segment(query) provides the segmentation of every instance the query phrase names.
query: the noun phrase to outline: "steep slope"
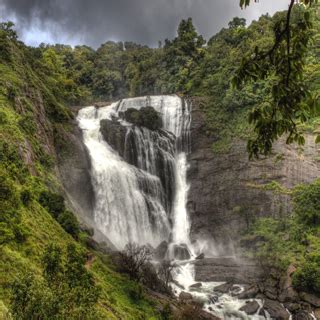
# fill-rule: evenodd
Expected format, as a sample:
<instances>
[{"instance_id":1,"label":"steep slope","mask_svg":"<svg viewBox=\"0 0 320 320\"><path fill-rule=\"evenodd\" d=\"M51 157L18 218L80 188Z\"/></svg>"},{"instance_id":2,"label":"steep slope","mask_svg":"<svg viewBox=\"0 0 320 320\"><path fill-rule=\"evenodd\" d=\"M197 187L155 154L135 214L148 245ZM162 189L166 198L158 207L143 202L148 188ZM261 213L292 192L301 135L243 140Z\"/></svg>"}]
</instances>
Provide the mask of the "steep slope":
<instances>
[{"instance_id":1,"label":"steep slope","mask_svg":"<svg viewBox=\"0 0 320 320\"><path fill-rule=\"evenodd\" d=\"M0 308L0 318L10 318L6 311L10 309L11 289L12 282L30 272L40 279L42 271L42 257L46 247L53 243L65 252L69 244L74 244L80 250L85 251L88 258L87 267L94 278L95 282L102 290L97 306L99 318L104 319L157 319L161 316L155 309L156 302L144 294L139 293L139 285L116 272L110 259L101 253L94 252L86 247L85 242L92 242L87 233L82 232L71 235L67 225L49 213L48 209L40 199L42 195L55 194L64 194L60 176L65 180L71 177L78 180L72 182L88 185L86 168L85 168L82 182L75 165L68 166L75 169L71 173L62 170L58 171L58 159L63 158L64 154L76 150L81 150L77 155L83 157L77 160L81 167L83 162L87 166L82 146L69 139L75 129L75 125L72 113L65 107L55 89L55 79L42 72L46 67L33 57L33 51L15 40L15 34L0 30L0 155ZM80 214L87 210L82 201L78 201L78 207L82 206L82 211L76 212ZM69 211L64 211L69 213L73 228L78 228ZM60 200L60 196L56 196L57 204Z\"/></svg>"},{"instance_id":2,"label":"steep slope","mask_svg":"<svg viewBox=\"0 0 320 320\"><path fill-rule=\"evenodd\" d=\"M301 183L310 183L320 176L319 149L315 142L315 136L311 133L306 133L306 143L303 148L296 145L289 146L282 140L275 145L273 153L270 157L249 161L246 145L246 141L239 139L233 141L228 152L218 152L212 149L214 137L207 135L206 130L205 111L197 98L193 104L192 119L192 145L190 159L189 182L190 180L189 202L188 206L192 223L192 239L213 240L220 254L232 253L233 248L243 233L250 227L254 220L260 217L267 217L281 218L289 215L291 211L291 202L287 190Z\"/></svg>"}]
</instances>

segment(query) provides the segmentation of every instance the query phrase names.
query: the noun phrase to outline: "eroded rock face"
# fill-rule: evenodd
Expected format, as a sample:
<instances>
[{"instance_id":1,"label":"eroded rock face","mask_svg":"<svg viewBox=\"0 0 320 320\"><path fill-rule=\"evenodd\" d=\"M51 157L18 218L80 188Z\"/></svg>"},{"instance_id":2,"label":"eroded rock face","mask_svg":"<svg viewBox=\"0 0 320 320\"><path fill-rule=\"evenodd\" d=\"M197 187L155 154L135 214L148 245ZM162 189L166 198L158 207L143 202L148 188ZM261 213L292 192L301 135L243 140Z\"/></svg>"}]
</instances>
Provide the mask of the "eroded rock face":
<instances>
[{"instance_id":1,"label":"eroded rock face","mask_svg":"<svg viewBox=\"0 0 320 320\"><path fill-rule=\"evenodd\" d=\"M304 150L294 145L288 146L283 141L275 144L273 154L267 159L249 161L246 146L246 141L239 140L234 142L227 154L215 154L211 148L214 138L206 136L205 127L205 116L198 103L194 102L192 113L191 136L191 152L189 158L190 167L188 175L190 186L188 208L192 224L191 231L192 240L201 239L208 239L215 242L216 246L221 248L220 253L225 254L232 253L232 244L236 243L242 231L246 230L252 221L252 217L279 216L287 214L291 208L289 195L283 194L276 194L272 191L266 191L261 186L275 181L285 188L291 188L300 183L310 182L320 176L320 164L316 159L320 153L312 135L307 135Z\"/></svg>"},{"instance_id":2,"label":"eroded rock face","mask_svg":"<svg viewBox=\"0 0 320 320\"><path fill-rule=\"evenodd\" d=\"M93 186L92 188L90 173L91 165L88 153L82 139L82 134L75 120L73 120L71 130L67 132L65 138L68 143L67 151L63 154L58 152L59 158L59 175L68 197L71 206L81 221L87 222L90 226L93 219L94 195Z\"/></svg>"},{"instance_id":3,"label":"eroded rock face","mask_svg":"<svg viewBox=\"0 0 320 320\"><path fill-rule=\"evenodd\" d=\"M244 311L245 313L249 315L253 315L258 311L260 307L258 303L256 302L258 301L250 301L252 302L247 302L246 305L241 308L240 307L240 311Z\"/></svg>"},{"instance_id":4,"label":"eroded rock face","mask_svg":"<svg viewBox=\"0 0 320 320\"><path fill-rule=\"evenodd\" d=\"M106 119L100 121L100 130L102 135L105 140L114 150L118 151L119 155L122 157L124 156L125 148L126 133L127 131L126 127L120 125L119 122Z\"/></svg>"},{"instance_id":5,"label":"eroded rock face","mask_svg":"<svg viewBox=\"0 0 320 320\"><path fill-rule=\"evenodd\" d=\"M242 284L250 284L260 282L263 278L263 273L261 269L256 265L254 261L246 259L236 259L228 257L220 257L216 258L207 258L200 260L194 261L195 269L195 281L202 282L207 282L224 281L233 284L241 283Z\"/></svg>"}]
</instances>

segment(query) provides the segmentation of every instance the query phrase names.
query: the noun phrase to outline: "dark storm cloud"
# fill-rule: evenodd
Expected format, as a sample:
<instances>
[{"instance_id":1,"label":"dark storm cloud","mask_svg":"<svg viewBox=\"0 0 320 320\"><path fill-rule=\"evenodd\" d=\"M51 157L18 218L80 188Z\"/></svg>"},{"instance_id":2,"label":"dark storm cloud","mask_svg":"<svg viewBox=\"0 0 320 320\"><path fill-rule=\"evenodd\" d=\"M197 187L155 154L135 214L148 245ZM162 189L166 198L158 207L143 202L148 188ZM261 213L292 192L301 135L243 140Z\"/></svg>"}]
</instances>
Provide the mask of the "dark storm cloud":
<instances>
[{"instance_id":1,"label":"dark storm cloud","mask_svg":"<svg viewBox=\"0 0 320 320\"><path fill-rule=\"evenodd\" d=\"M192 17L199 32L208 38L224 26L234 16L244 16L250 20L256 18L263 13L270 12L283 9L287 7L288 0L260 0L260 4L252 4L248 10L239 10L239 0L0 0L1 20L14 19L22 39L30 42L45 41L67 42L72 44L84 43L95 47L107 40L128 40L151 45L155 45L160 40L174 37L178 23L183 18Z\"/></svg>"}]
</instances>

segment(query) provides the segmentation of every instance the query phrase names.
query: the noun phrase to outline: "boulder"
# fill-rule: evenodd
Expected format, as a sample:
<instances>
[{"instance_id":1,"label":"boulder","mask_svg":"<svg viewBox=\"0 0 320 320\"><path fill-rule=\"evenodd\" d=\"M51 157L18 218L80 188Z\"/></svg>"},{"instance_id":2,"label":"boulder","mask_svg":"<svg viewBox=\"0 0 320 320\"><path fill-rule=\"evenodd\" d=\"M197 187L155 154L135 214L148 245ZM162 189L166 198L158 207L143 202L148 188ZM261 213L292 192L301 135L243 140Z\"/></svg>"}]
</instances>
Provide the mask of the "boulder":
<instances>
[{"instance_id":1,"label":"boulder","mask_svg":"<svg viewBox=\"0 0 320 320\"><path fill-rule=\"evenodd\" d=\"M295 303L289 302L290 303L285 303L284 305L286 309L288 309L291 313L295 313L301 309L301 307L299 303Z\"/></svg>"},{"instance_id":2,"label":"boulder","mask_svg":"<svg viewBox=\"0 0 320 320\"><path fill-rule=\"evenodd\" d=\"M200 260L205 258L205 255L206 254L202 253L196 257L196 260Z\"/></svg>"},{"instance_id":3,"label":"boulder","mask_svg":"<svg viewBox=\"0 0 320 320\"><path fill-rule=\"evenodd\" d=\"M315 319L311 316L311 314L305 311L302 310L298 312L292 316L292 320L311 320Z\"/></svg>"},{"instance_id":4,"label":"boulder","mask_svg":"<svg viewBox=\"0 0 320 320\"><path fill-rule=\"evenodd\" d=\"M189 293L182 291L179 296L179 300L183 302L191 302L193 299L192 295Z\"/></svg>"},{"instance_id":5,"label":"boulder","mask_svg":"<svg viewBox=\"0 0 320 320\"><path fill-rule=\"evenodd\" d=\"M242 311L249 315L253 315L256 314L260 307L260 306L257 301L249 301L251 302L247 302L246 305L240 308L240 311Z\"/></svg>"},{"instance_id":6,"label":"boulder","mask_svg":"<svg viewBox=\"0 0 320 320\"><path fill-rule=\"evenodd\" d=\"M186 244L182 244L178 245L174 245L173 248L173 254L175 259L180 260L189 260L191 257L188 248Z\"/></svg>"},{"instance_id":7,"label":"boulder","mask_svg":"<svg viewBox=\"0 0 320 320\"><path fill-rule=\"evenodd\" d=\"M165 259L166 254L168 249L168 245L167 241L162 241L154 251L153 254L153 258L160 261Z\"/></svg>"},{"instance_id":8,"label":"boulder","mask_svg":"<svg viewBox=\"0 0 320 320\"><path fill-rule=\"evenodd\" d=\"M296 302L300 300L298 292L291 287L289 287L282 291L278 298L280 302Z\"/></svg>"},{"instance_id":9,"label":"boulder","mask_svg":"<svg viewBox=\"0 0 320 320\"><path fill-rule=\"evenodd\" d=\"M217 292L225 294L225 293L229 293L231 290L233 286L233 284L231 283L227 283L220 285L214 288L214 291Z\"/></svg>"},{"instance_id":10,"label":"boulder","mask_svg":"<svg viewBox=\"0 0 320 320\"><path fill-rule=\"evenodd\" d=\"M202 283L196 283L194 284L189 286L189 289L192 289L190 290L194 289L198 289L202 287Z\"/></svg>"},{"instance_id":11,"label":"boulder","mask_svg":"<svg viewBox=\"0 0 320 320\"><path fill-rule=\"evenodd\" d=\"M119 122L106 119L104 119L100 121L100 131L104 139L112 148L118 152L121 157L125 156L124 155L125 149L125 144L126 138L127 128L121 125Z\"/></svg>"},{"instance_id":12,"label":"boulder","mask_svg":"<svg viewBox=\"0 0 320 320\"><path fill-rule=\"evenodd\" d=\"M287 310L278 302L273 300L267 299L266 299L264 304L263 309L267 311L270 314L271 318L277 319L278 320L289 320L290 316Z\"/></svg>"},{"instance_id":13,"label":"boulder","mask_svg":"<svg viewBox=\"0 0 320 320\"><path fill-rule=\"evenodd\" d=\"M252 285L246 289L241 293L237 296L240 299L250 299L255 298L258 293L259 293L259 289L257 285Z\"/></svg>"},{"instance_id":14,"label":"boulder","mask_svg":"<svg viewBox=\"0 0 320 320\"><path fill-rule=\"evenodd\" d=\"M319 308L320 306L320 297L318 297L314 295L308 293L302 292L304 293L300 293L300 298L304 301L308 303L314 307Z\"/></svg>"}]
</instances>

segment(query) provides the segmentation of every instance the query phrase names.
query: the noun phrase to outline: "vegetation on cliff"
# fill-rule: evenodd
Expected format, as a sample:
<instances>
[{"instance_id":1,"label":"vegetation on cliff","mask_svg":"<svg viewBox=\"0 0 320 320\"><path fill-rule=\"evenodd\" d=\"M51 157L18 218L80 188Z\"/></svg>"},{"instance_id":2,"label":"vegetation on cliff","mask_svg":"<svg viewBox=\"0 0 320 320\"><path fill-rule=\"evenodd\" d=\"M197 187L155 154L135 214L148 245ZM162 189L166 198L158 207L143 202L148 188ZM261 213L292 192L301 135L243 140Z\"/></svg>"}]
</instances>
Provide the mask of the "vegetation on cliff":
<instances>
[{"instance_id":1,"label":"vegetation on cliff","mask_svg":"<svg viewBox=\"0 0 320 320\"><path fill-rule=\"evenodd\" d=\"M274 266L284 270L291 264L295 265L297 269L293 276L293 284L296 289L313 293L320 294L320 239L319 235L320 227L320 180L317 180L309 185L299 185L291 191L291 195L293 203L293 210L290 216L278 218L267 218L259 219L252 224L247 234L244 236L242 241L251 247L251 252L266 266Z\"/></svg>"},{"instance_id":2,"label":"vegetation on cliff","mask_svg":"<svg viewBox=\"0 0 320 320\"><path fill-rule=\"evenodd\" d=\"M147 106L148 107L143 107L139 110L132 108L127 109L123 114L123 118L127 121L135 125L145 127L151 130L157 130L161 128L162 126L162 119L160 115L153 107Z\"/></svg>"},{"instance_id":3,"label":"vegetation on cliff","mask_svg":"<svg viewBox=\"0 0 320 320\"><path fill-rule=\"evenodd\" d=\"M253 110L268 109L272 103L273 75L255 81L254 85L246 84L240 92L232 87L231 81L242 58L258 46L262 48L270 46L273 41L273 26L283 19L283 12L272 17L265 15L247 27L244 19L235 18L205 45L204 39L196 32L191 19L181 21L176 39L166 41L157 48L150 48L129 42L123 43L106 42L97 51L86 46L42 45L37 48L28 47L19 41L11 23L1 23L0 28L0 253L0 315L8 315L8 310L12 310L12 316L18 318L46 318L46 314L38 312L49 312L69 318L77 318L77 311L85 306L90 312L85 313L87 318L116 319L156 319L162 317L156 309L156 302L150 299L140 285L115 271L109 258L86 247L87 234L81 231L76 218L65 206L62 189L57 174L57 150L67 150L68 143L64 133L68 131L73 116L66 104L83 104L94 100L109 99L147 94L179 92L186 95L205 96L207 101L203 105L207 124L205 131L212 139L214 152L227 152L229 145L238 139L256 138L256 134L247 123L248 114ZM319 181L311 185L297 188L293 196L295 206L293 215L284 219L270 219L257 221L251 230L252 234L260 236L263 240L256 249L257 255L264 256L271 254L282 266L294 261L299 267L293 279L296 287L316 293L320 293L319 256ZM315 41L308 51L304 73L306 85L315 96L319 93L320 84L319 19L314 18ZM129 111L127 120L154 130L160 127L159 117L149 108L142 113ZM313 119L309 123L308 129L314 130L318 122ZM36 299L44 307L40 309L31 302ZM83 280L80 285L73 277L76 273ZM297 17L305 10L301 8L296 10ZM67 310L67 301L74 307ZM79 290L81 301L76 300Z\"/></svg>"},{"instance_id":4,"label":"vegetation on cliff","mask_svg":"<svg viewBox=\"0 0 320 320\"><path fill-rule=\"evenodd\" d=\"M41 53L42 48L30 48L19 42L10 23L0 24L0 214L0 319L79 319L79 312L82 319L161 319L161 314L156 308L158 302L148 296L145 289L124 275L117 272L110 258L87 247L89 235L80 230L78 221L66 207L57 171L57 163L56 150L66 149L68 145L64 133L69 130L72 115L65 102L81 98L81 92L69 80L63 70L59 56L52 50Z\"/></svg>"}]
</instances>

